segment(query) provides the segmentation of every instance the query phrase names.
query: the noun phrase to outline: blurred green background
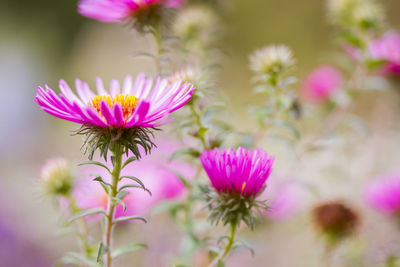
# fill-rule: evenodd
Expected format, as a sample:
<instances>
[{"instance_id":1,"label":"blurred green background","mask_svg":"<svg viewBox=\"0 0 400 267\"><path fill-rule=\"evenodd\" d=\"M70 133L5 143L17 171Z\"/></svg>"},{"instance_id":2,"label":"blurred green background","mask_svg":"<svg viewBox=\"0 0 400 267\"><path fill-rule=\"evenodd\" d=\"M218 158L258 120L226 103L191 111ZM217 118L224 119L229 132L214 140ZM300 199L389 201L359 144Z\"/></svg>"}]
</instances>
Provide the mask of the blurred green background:
<instances>
[{"instance_id":1,"label":"blurred green background","mask_svg":"<svg viewBox=\"0 0 400 267\"><path fill-rule=\"evenodd\" d=\"M0 230L0 239L13 241L0 242L0 265L5 267L22 266L48 266L67 250L73 249L74 244L71 238L57 236L59 220L53 205L42 196L38 182L39 167L46 158L62 155L79 160L82 156L79 150L81 140L77 137L70 137L70 131L75 129L74 125L57 120L40 111L34 100L36 86L48 84L55 89L61 77L72 84L75 77L94 82L96 76L102 76L107 82L112 78L122 79L128 73L137 74L140 70L154 74L152 64L145 59L133 59L133 53L151 41L118 24L104 24L80 16L76 11L77 1L69 0L0 0L0 83L2 95L0 109L0 224L4 231ZM220 48L226 52L218 78L218 86L227 96L240 124L246 117L245 106L252 99L250 95L251 86L250 81L251 74L248 68L248 54L255 49L271 43L284 43L292 48L298 61L296 73L301 77L319 64L333 62L332 52L338 51L334 41L334 31L327 21L324 0L295 1L291 0L227 0L228 10L223 14L226 31ZM284 258L289 253L306 261L307 256L313 258L313 251L304 248L299 252L296 246L303 243L310 245L314 240L306 234L297 234L297 228L290 224L257 237L255 242L261 244L266 240L273 240L275 247L289 252L273 253L275 249L269 247L254 260L243 251L235 266L243 266L247 260L255 263L266 255L270 257L271 266L311 266ZM387 23L400 30L400 0L381 0L388 14ZM393 151L399 142L388 142L378 145L393 163L400 159ZM164 222L153 222L154 238L171 238L171 243L175 241L172 233L167 235L161 231ZM6 257L8 251L28 260L24 263L1 264L1 258ZM147 257L157 257L156 251L165 249L169 244L152 244L156 249L150 251ZM385 108L386 100L398 104L398 94L388 94L382 104ZM280 238L282 232L293 237L292 241ZM365 112L371 111L368 97L364 106ZM310 227L301 220L300 228ZM362 144L369 143L367 139L357 140ZM146 264L144 260L143 266L159 266ZM141 236L140 227L136 234Z\"/></svg>"}]
</instances>

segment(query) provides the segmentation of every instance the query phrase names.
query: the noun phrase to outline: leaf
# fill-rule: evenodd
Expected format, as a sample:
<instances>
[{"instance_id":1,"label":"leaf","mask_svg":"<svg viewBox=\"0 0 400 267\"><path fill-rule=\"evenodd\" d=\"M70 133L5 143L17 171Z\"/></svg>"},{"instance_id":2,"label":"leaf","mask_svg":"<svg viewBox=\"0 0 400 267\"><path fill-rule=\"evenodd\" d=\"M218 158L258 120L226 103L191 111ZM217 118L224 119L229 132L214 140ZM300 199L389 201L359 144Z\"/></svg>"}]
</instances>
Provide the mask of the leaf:
<instances>
[{"instance_id":1,"label":"leaf","mask_svg":"<svg viewBox=\"0 0 400 267\"><path fill-rule=\"evenodd\" d=\"M141 220L145 223L147 223L147 220L145 218L138 216L127 216L125 217L120 217L113 221L113 224L118 224L116 223L132 220Z\"/></svg>"},{"instance_id":2,"label":"leaf","mask_svg":"<svg viewBox=\"0 0 400 267\"><path fill-rule=\"evenodd\" d=\"M128 158L123 164L121 168L122 169L128 165L130 163L137 160L137 157L136 156L132 156Z\"/></svg>"},{"instance_id":3,"label":"leaf","mask_svg":"<svg viewBox=\"0 0 400 267\"><path fill-rule=\"evenodd\" d=\"M147 245L142 243L133 243L135 244L131 244L120 247L113 250L111 254L111 258L114 259L122 255L133 252L139 249L143 248L147 248Z\"/></svg>"},{"instance_id":4,"label":"leaf","mask_svg":"<svg viewBox=\"0 0 400 267\"><path fill-rule=\"evenodd\" d=\"M92 209L86 210L80 213L79 213L72 217L68 220L70 223L74 221L79 218L91 215L100 214L106 215L105 211L104 210L100 208L95 208L97 209Z\"/></svg>"},{"instance_id":5,"label":"leaf","mask_svg":"<svg viewBox=\"0 0 400 267\"><path fill-rule=\"evenodd\" d=\"M130 193L130 192L126 190L121 190L123 191L119 191L116 196L116 198L121 199L119 200L123 200L123 199L126 195Z\"/></svg>"},{"instance_id":6,"label":"leaf","mask_svg":"<svg viewBox=\"0 0 400 267\"><path fill-rule=\"evenodd\" d=\"M123 207L123 211L125 212L127 208L126 204L122 199L118 198L117 199L116 197L112 199L119 204L121 204Z\"/></svg>"},{"instance_id":7,"label":"leaf","mask_svg":"<svg viewBox=\"0 0 400 267\"><path fill-rule=\"evenodd\" d=\"M101 265L96 262L81 255L80 254L71 252L72 253L70 253L62 258L62 261L67 264L71 264L82 265L82 263L88 266L93 267L101 267Z\"/></svg>"},{"instance_id":8,"label":"leaf","mask_svg":"<svg viewBox=\"0 0 400 267\"><path fill-rule=\"evenodd\" d=\"M128 188L139 188L144 190L148 193L149 193L150 196L152 196L152 194L150 190L146 188L141 186L142 185L127 184L129 185L125 185L120 188L120 190Z\"/></svg>"},{"instance_id":9,"label":"leaf","mask_svg":"<svg viewBox=\"0 0 400 267\"><path fill-rule=\"evenodd\" d=\"M174 152L169 159L169 161L171 161L175 159L179 158L185 155L189 155L195 158L199 157L201 153L194 149L191 148L187 149L181 149Z\"/></svg>"},{"instance_id":10,"label":"leaf","mask_svg":"<svg viewBox=\"0 0 400 267\"><path fill-rule=\"evenodd\" d=\"M246 248L250 251L251 255L253 256L255 255L255 251L254 250L249 243L246 242L242 240L239 240L235 242L233 246L235 247L239 247L242 246Z\"/></svg>"},{"instance_id":11,"label":"leaf","mask_svg":"<svg viewBox=\"0 0 400 267\"><path fill-rule=\"evenodd\" d=\"M125 178L129 179L133 181L134 181L140 185L142 186L140 187L146 188L142 181L138 178L133 176L123 176L119 179L123 180L121 179Z\"/></svg>"},{"instance_id":12,"label":"leaf","mask_svg":"<svg viewBox=\"0 0 400 267\"><path fill-rule=\"evenodd\" d=\"M100 162L96 161L86 161L88 162L84 162L77 165L79 166L88 165L95 165L105 168L111 175L111 172L109 168L107 166Z\"/></svg>"},{"instance_id":13,"label":"leaf","mask_svg":"<svg viewBox=\"0 0 400 267\"><path fill-rule=\"evenodd\" d=\"M109 188L111 187L111 184L108 183L103 180L101 176L98 176L92 180L97 181L98 181L108 195L109 192Z\"/></svg>"},{"instance_id":14,"label":"leaf","mask_svg":"<svg viewBox=\"0 0 400 267\"><path fill-rule=\"evenodd\" d=\"M109 250L110 249L106 246L101 242L100 242L97 254L96 260L98 263L102 263L102 259L103 255L107 253Z\"/></svg>"}]
</instances>

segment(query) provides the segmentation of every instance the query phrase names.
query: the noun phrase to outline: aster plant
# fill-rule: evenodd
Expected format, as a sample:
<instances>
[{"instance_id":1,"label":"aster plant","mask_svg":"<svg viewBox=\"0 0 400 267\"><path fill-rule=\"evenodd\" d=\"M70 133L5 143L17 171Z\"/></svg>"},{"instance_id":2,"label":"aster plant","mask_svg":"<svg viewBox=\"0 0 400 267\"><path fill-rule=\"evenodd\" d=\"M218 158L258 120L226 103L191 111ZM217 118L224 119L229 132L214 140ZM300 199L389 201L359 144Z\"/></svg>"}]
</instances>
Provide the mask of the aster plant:
<instances>
[{"instance_id":1,"label":"aster plant","mask_svg":"<svg viewBox=\"0 0 400 267\"><path fill-rule=\"evenodd\" d=\"M170 122L169 114L180 108L189 101L194 89L189 83L182 84L179 80L170 85L167 80L158 78L153 85L153 79L146 78L144 74L140 74L134 84L130 75L126 78L122 87L115 79L111 83L110 90L106 91L101 79L97 79L97 93L92 92L87 83L76 79L76 89L78 96L72 91L65 81L61 80L59 86L62 93L57 95L50 87L38 87L36 101L43 111L59 118L81 124L81 129L75 132L86 137L84 144L90 160L98 149L101 156L108 160L108 152L111 152L112 169L100 162L90 161L82 164L93 164L103 167L112 177L110 183L106 181L100 175L94 179L100 183L107 194L107 209L95 209L87 210L75 216L70 220L75 220L83 216L98 214L102 214L104 218L103 240L99 246L99 255L96 259L101 262L102 255L104 254L104 265L110 267L113 257L111 244L113 226L118 222L138 219L145 220L138 216L121 217L114 221L115 210L118 203L123 203L123 199L129 192L124 188L133 187L141 188L148 191L140 179L133 176L121 176L121 170L134 161L141 158L140 147L148 154L155 145L151 137L154 128ZM130 152L134 154L123 162L123 155ZM122 179L128 179L131 183L119 186Z\"/></svg>"},{"instance_id":2,"label":"aster plant","mask_svg":"<svg viewBox=\"0 0 400 267\"><path fill-rule=\"evenodd\" d=\"M261 209L268 209L265 201L258 200L259 195L266 189L266 182L271 173L274 159L261 149L253 150L247 150L241 146L236 150L231 148L227 150L222 150L215 148L212 150L205 150L200 157L200 161L210 180L212 187L204 189L209 210L209 218L212 224L222 223L230 226L231 231L229 236L224 236L220 240L227 239L227 243L224 249L217 252L215 259L211 262L210 266L222 266L225 258L232 248L241 245L235 239L236 231L242 221L253 230Z\"/></svg>"}]
</instances>

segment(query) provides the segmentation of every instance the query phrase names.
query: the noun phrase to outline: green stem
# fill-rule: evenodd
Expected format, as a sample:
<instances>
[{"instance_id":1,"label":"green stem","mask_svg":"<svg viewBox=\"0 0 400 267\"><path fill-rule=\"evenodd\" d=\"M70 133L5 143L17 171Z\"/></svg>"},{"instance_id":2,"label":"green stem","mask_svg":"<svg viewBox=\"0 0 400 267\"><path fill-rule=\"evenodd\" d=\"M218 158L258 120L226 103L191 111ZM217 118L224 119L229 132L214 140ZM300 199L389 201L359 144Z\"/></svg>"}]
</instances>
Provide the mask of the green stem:
<instances>
[{"instance_id":1,"label":"green stem","mask_svg":"<svg viewBox=\"0 0 400 267\"><path fill-rule=\"evenodd\" d=\"M122 158L123 152L118 144L115 144L114 150L112 151L114 159L113 166L112 177L112 181L108 197L107 212L105 224L105 228L103 241L108 250L105 256L105 267L111 267L112 257L111 259L111 254L113 222L115 208L116 204L114 200L117 195L118 191L118 182L120 178L120 174L122 165Z\"/></svg>"},{"instance_id":2,"label":"green stem","mask_svg":"<svg viewBox=\"0 0 400 267\"><path fill-rule=\"evenodd\" d=\"M92 251L92 248L88 240L89 231L86 223L84 219L83 218L79 218L76 222L78 227L78 233L83 253L89 258ZM77 214L81 212L81 209L77 206L76 201L76 199L70 194L69 194L65 197L68 199L69 203L69 207L72 214Z\"/></svg>"},{"instance_id":3,"label":"green stem","mask_svg":"<svg viewBox=\"0 0 400 267\"><path fill-rule=\"evenodd\" d=\"M233 223L232 225L231 223L231 229L230 236L228 240L228 243L225 248L222 254L220 254L210 263L209 267L212 267L217 265L218 263L219 262L224 260L227 255L228 255L232 248L235 240L236 231L237 229L237 225Z\"/></svg>"},{"instance_id":4,"label":"green stem","mask_svg":"<svg viewBox=\"0 0 400 267\"><path fill-rule=\"evenodd\" d=\"M199 139L203 147L203 149L209 149L209 148L205 139L204 132L203 134L203 129L205 129L205 127L203 126L200 113L197 110L195 104L195 99L192 99L190 105L190 109L195 119L195 122L198 128L198 133L196 137Z\"/></svg>"},{"instance_id":5,"label":"green stem","mask_svg":"<svg viewBox=\"0 0 400 267\"><path fill-rule=\"evenodd\" d=\"M162 71L161 61L162 53L162 35L161 31L160 26L155 26L152 32L154 39L157 51L156 52L155 58L156 70L158 75L161 75Z\"/></svg>"}]
</instances>

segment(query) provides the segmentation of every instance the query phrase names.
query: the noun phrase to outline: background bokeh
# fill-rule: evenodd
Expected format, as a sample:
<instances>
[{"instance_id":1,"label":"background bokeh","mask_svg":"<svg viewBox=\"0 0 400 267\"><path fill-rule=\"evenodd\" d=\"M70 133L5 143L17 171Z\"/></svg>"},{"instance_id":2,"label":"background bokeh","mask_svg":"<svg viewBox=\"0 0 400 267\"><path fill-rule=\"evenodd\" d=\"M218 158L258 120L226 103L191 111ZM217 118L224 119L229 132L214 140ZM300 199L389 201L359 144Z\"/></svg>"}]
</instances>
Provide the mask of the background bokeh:
<instances>
[{"instance_id":1,"label":"background bokeh","mask_svg":"<svg viewBox=\"0 0 400 267\"><path fill-rule=\"evenodd\" d=\"M80 137L69 137L76 126L54 118L40 111L34 100L36 86L48 84L55 89L61 77L72 83L77 76L93 84L97 75L108 81L112 78L122 79L128 73L136 75L140 70L154 75L155 71L148 59L132 58L135 52L151 44L151 39L140 37L131 30L118 24L104 24L81 17L76 11L77 1L73 0L0 0L0 83L2 96L0 102L0 265L9 267L24 266L49 266L66 251L74 250L75 244L72 238L61 234L59 228L61 221L54 204L43 196L38 180L40 165L49 157L65 156L77 162L83 158L79 150L81 141ZM334 31L327 21L324 0L295 1L291 0L235 0L230 2L223 18L227 28L220 46L225 53L218 75L218 88L227 98L234 115L233 122L238 129L245 130L254 127L245 108L255 97L251 95L250 72L248 68L248 54L255 49L271 43L284 43L292 48L298 61L295 73L301 78L318 64L334 62L337 49L334 40ZM325 152L310 155L302 169L301 175L306 179L321 184L317 198L322 200L331 197L347 199L360 209L365 219L358 239L349 245L357 252L366 247L366 251L379 251L366 258L372 266L392 250L400 250L400 236L396 238L394 226L364 206L360 197L363 184L376 175L400 168L400 142L399 89L395 80L388 91L366 93L359 100L356 110L370 128L364 135L344 132L345 138ZM256 233L246 232L242 234L256 245L256 256L252 257L244 250L237 253L231 258L232 266L317 266L314 260L319 253L306 211L293 220L279 224L263 225ZM147 225L139 225L129 232L139 240L147 240L150 249L136 257L126 266L160 266L176 248L179 234L167 217L159 216ZM396 0L382 0L388 15L388 24L400 30L400 2ZM282 147L270 143L273 155L285 154ZM292 161L290 157L283 155L277 162L278 168L284 167L285 160Z\"/></svg>"}]
</instances>

